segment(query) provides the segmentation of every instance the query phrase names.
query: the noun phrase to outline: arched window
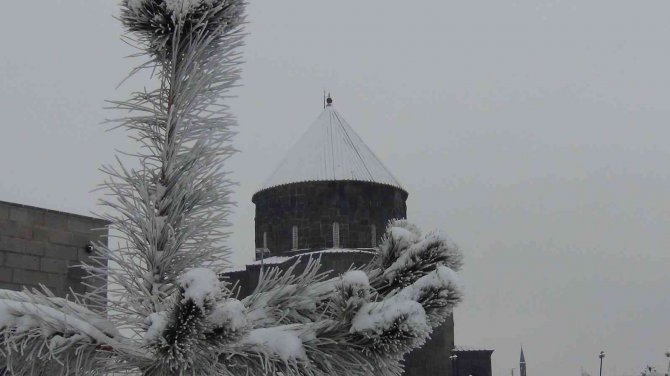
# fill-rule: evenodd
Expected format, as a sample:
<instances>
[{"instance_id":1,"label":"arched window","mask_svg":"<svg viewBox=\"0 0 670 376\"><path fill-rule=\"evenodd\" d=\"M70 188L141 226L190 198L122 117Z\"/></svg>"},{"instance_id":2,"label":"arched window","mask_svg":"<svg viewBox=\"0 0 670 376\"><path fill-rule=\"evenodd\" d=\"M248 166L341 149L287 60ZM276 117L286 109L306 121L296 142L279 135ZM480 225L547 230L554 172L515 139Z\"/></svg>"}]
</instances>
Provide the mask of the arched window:
<instances>
[{"instance_id":1,"label":"arched window","mask_svg":"<svg viewBox=\"0 0 670 376\"><path fill-rule=\"evenodd\" d=\"M371 247L376 247L377 243L377 236L376 231L376 227L373 223L373 225L371 225Z\"/></svg>"},{"instance_id":2,"label":"arched window","mask_svg":"<svg viewBox=\"0 0 670 376\"><path fill-rule=\"evenodd\" d=\"M338 222L334 222L333 225L333 233L332 231L333 239L333 248L339 248L340 246L340 233L339 224Z\"/></svg>"},{"instance_id":3,"label":"arched window","mask_svg":"<svg viewBox=\"0 0 670 376\"><path fill-rule=\"evenodd\" d=\"M293 250L297 250L298 248L298 226L293 226L292 229L292 248Z\"/></svg>"}]
</instances>

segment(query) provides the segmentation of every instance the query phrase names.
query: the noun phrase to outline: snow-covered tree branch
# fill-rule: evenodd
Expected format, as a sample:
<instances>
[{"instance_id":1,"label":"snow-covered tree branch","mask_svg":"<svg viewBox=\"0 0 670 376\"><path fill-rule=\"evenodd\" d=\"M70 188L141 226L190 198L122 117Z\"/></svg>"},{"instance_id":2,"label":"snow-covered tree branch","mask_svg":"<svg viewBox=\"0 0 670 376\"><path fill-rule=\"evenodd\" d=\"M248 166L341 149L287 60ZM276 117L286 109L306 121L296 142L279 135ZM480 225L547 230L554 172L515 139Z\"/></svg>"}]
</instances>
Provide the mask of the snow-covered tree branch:
<instances>
[{"instance_id":1,"label":"snow-covered tree branch","mask_svg":"<svg viewBox=\"0 0 670 376\"><path fill-rule=\"evenodd\" d=\"M121 18L130 40L148 59L139 69L152 69L157 87L134 93L129 100L111 102L125 116L113 122L138 142L138 168L127 168L122 162L102 167L109 177L103 186L108 194L102 202L110 214L105 215L121 238L118 245L96 244L94 262L85 266L95 286L106 285L109 291L99 288L69 300L54 297L49 291L0 292L0 365L14 375L129 373L147 375L349 375L400 375L400 361L407 352L423 344L434 328L442 323L462 297L456 274L463 261L457 246L435 233L425 235L405 220L391 221L374 260L362 270L353 270L332 279L315 258L301 271L271 269L263 274L254 293L240 301L219 277L229 251L224 246L232 183L223 167L235 150L230 143L235 122L223 100L238 79L245 3L240 0L122 0Z\"/></svg>"}]
</instances>

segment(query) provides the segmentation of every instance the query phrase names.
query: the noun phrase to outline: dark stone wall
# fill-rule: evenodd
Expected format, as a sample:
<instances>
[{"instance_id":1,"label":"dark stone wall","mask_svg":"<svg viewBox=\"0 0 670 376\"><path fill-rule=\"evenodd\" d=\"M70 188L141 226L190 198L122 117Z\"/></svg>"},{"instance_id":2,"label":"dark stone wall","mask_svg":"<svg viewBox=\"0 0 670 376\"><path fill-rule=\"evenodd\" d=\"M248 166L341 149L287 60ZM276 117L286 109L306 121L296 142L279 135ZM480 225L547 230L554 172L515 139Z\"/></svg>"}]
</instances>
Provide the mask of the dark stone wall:
<instances>
[{"instance_id":1,"label":"dark stone wall","mask_svg":"<svg viewBox=\"0 0 670 376\"><path fill-rule=\"evenodd\" d=\"M412 376L434 375L449 376L453 375L452 365L449 357L454 346L454 324L453 315L450 315L443 324L433 330L432 335L422 347L412 352L404 359L405 375ZM466 376L469 374L461 374Z\"/></svg>"},{"instance_id":2,"label":"dark stone wall","mask_svg":"<svg viewBox=\"0 0 670 376\"><path fill-rule=\"evenodd\" d=\"M340 248L370 248L372 244L372 224L376 227L377 242L383 233L388 220L398 218L406 218L406 204L407 194L404 190L387 185L360 181L320 181L294 183L271 188L256 193L252 199L256 206L255 227L255 243L257 249L263 247L263 233L267 233L267 247L273 255L289 254L292 248L292 226L298 226L298 250L314 250L333 248L333 222L339 223L340 241Z\"/></svg>"},{"instance_id":3,"label":"dark stone wall","mask_svg":"<svg viewBox=\"0 0 670 376\"><path fill-rule=\"evenodd\" d=\"M492 376L491 357L493 350L457 350L453 353L458 356L454 365L455 376Z\"/></svg>"},{"instance_id":4,"label":"dark stone wall","mask_svg":"<svg viewBox=\"0 0 670 376\"><path fill-rule=\"evenodd\" d=\"M20 290L24 287L36 288L42 283L58 296L65 296L71 287L75 292L84 293L88 287L82 283L85 272L76 266L89 259L90 255L86 248L92 241L107 241L107 222L96 218L0 201L0 289Z\"/></svg>"}]
</instances>

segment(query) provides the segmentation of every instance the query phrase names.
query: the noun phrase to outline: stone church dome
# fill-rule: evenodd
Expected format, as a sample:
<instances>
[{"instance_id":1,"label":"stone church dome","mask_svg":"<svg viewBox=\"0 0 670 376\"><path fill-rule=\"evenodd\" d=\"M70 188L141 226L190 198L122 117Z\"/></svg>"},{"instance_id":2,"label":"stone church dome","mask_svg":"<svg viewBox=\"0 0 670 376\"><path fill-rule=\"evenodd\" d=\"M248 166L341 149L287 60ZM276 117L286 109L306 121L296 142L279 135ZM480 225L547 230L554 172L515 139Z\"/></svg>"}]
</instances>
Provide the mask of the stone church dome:
<instances>
[{"instance_id":1,"label":"stone church dome","mask_svg":"<svg viewBox=\"0 0 670 376\"><path fill-rule=\"evenodd\" d=\"M408 194L400 184L332 105L331 98L320 115L288 153L259 191L253 195L252 200L256 207L255 224L255 244L259 253L276 256L282 256L332 248L362 249L375 247L382 235L389 219L406 218L406 201Z\"/></svg>"},{"instance_id":2,"label":"stone church dome","mask_svg":"<svg viewBox=\"0 0 670 376\"><path fill-rule=\"evenodd\" d=\"M404 190L400 183L383 164L333 106L331 100L320 115L288 153L265 183L261 186L260 190L297 182L318 181L362 181L389 185Z\"/></svg>"}]
</instances>

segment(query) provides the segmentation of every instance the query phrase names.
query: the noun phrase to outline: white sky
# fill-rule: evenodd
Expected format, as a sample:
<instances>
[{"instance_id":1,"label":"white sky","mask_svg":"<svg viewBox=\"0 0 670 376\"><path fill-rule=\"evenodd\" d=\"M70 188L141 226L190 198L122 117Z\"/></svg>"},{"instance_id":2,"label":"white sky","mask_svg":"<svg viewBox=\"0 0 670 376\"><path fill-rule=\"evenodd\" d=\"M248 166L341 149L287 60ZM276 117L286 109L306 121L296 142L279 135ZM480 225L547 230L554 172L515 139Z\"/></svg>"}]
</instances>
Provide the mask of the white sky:
<instances>
[{"instance_id":1,"label":"white sky","mask_svg":"<svg viewBox=\"0 0 670 376\"><path fill-rule=\"evenodd\" d=\"M662 352L670 345L670 260L669 139L670 91L670 1L579 0L447 1L256 1L251 1L243 81L232 107L240 122L236 146L243 151L230 163L234 179L240 182L231 244L238 264L253 257L253 207L249 199L284 154L320 112L322 89L331 91L340 112L409 191L409 217L425 229L442 229L462 246L468 263L462 273L468 296L456 313L457 344L494 348L494 376L506 376L518 363L519 347L523 342L530 375L560 376L579 375L580 366L597 375L599 350L606 350L604 375L633 374L647 364L668 367ZM105 99L121 98L146 84L140 77L114 89L136 62L121 57L134 52L120 41L116 2L97 0L38 0L6 2L0 14L0 199L80 213L94 211L96 194L88 192L103 178L96 167L113 161L114 148L131 149L122 132L105 133L99 121L114 115L102 109Z\"/></svg>"}]
</instances>

